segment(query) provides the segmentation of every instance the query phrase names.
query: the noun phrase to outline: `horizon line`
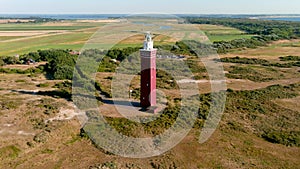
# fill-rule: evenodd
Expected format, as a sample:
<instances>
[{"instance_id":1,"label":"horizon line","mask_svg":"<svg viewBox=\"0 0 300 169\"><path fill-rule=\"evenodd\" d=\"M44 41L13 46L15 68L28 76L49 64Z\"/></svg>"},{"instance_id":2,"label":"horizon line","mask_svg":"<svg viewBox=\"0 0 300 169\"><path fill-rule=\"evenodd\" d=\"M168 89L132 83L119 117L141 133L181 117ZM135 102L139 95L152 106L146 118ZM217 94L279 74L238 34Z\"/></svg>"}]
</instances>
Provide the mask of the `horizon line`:
<instances>
[{"instance_id":1,"label":"horizon line","mask_svg":"<svg viewBox=\"0 0 300 169\"><path fill-rule=\"evenodd\" d=\"M147 14L162 14L179 15L300 15L300 13L0 13L0 15L129 15L136 14L140 15Z\"/></svg>"}]
</instances>

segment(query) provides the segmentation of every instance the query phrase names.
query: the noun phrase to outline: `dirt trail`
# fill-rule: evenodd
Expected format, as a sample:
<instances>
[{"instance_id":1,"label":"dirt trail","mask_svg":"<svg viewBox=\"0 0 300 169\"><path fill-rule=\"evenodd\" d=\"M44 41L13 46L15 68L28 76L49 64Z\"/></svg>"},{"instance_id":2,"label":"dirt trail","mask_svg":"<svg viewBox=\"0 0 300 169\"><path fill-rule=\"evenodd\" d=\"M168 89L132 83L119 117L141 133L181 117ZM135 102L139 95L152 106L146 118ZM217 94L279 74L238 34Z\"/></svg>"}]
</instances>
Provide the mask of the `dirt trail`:
<instances>
[{"instance_id":1,"label":"dirt trail","mask_svg":"<svg viewBox=\"0 0 300 169\"><path fill-rule=\"evenodd\" d=\"M46 65L47 62L39 62L35 64L25 65L27 64L22 64L8 65L3 66L2 68L17 69L25 70L30 68L34 68L42 65Z\"/></svg>"}]
</instances>

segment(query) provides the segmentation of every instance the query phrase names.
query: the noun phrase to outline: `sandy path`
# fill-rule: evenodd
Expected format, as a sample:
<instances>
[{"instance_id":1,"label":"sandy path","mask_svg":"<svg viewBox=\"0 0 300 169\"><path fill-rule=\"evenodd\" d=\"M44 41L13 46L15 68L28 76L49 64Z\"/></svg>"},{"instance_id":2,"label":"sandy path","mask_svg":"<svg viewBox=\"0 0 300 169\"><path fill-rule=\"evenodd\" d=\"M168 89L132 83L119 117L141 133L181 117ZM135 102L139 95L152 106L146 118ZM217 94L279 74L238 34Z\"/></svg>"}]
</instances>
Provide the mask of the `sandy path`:
<instances>
[{"instance_id":1,"label":"sandy path","mask_svg":"<svg viewBox=\"0 0 300 169\"><path fill-rule=\"evenodd\" d=\"M42 65L46 65L47 62L37 62L39 63L28 65L24 64L10 65L6 65L1 68L17 69L25 70L30 68L34 68Z\"/></svg>"}]
</instances>

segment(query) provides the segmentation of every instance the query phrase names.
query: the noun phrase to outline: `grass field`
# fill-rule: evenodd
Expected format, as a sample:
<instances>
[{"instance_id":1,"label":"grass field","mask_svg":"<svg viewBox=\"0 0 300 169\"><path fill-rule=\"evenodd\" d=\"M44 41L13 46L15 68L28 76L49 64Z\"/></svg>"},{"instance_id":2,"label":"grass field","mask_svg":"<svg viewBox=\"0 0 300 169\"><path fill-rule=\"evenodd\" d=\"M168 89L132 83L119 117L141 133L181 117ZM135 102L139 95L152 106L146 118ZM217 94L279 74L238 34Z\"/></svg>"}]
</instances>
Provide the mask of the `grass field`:
<instances>
[{"instance_id":1,"label":"grass field","mask_svg":"<svg viewBox=\"0 0 300 169\"><path fill-rule=\"evenodd\" d=\"M300 53L300 49L299 44L300 46L300 41L298 38L297 40L285 41L278 41L271 44L266 47L260 47L255 49L239 50L233 51L228 54L221 55L221 57L235 57L237 56L249 58L254 58L256 57L261 59L274 60L279 60L279 57L284 56L292 55L293 56L298 56Z\"/></svg>"},{"instance_id":2,"label":"grass field","mask_svg":"<svg viewBox=\"0 0 300 169\"><path fill-rule=\"evenodd\" d=\"M200 30L204 32L211 42L220 41L230 41L230 40L246 38L247 39L252 37L253 35L246 34L246 33L237 29L229 27L214 25L207 25L203 24L198 26Z\"/></svg>"},{"instance_id":3,"label":"grass field","mask_svg":"<svg viewBox=\"0 0 300 169\"><path fill-rule=\"evenodd\" d=\"M66 22L54 22L39 24L26 23L18 24L0 24L0 55L19 55L40 49L48 49L52 48L59 49L64 49L66 48L76 50L80 50L88 40L99 28L108 23L98 22L64 21ZM200 35L195 38L203 38L200 40L205 40L205 36L207 36L211 42L224 40L227 41L239 38L249 38L253 35L248 35L243 32L236 29L222 26L208 25L197 25L201 31L206 35ZM143 39L143 35L139 36L133 37L120 42L116 47L120 48L129 47L129 46L133 47L141 46ZM176 40L166 36L160 35L156 37L156 45L161 45L175 42ZM192 34L188 33L184 36L190 38L197 35ZM110 46L109 41L106 46Z\"/></svg>"},{"instance_id":4,"label":"grass field","mask_svg":"<svg viewBox=\"0 0 300 169\"><path fill-rule=\"evenodd\" d=\"M25 37L26 36L0 36L0 41L4 41L13 39L17 39Z\"/></svg>"},{"instance_id":5,"label":"grass field","mask_svg":"<svg viewBox=\"0 0 300 169\"><path fill-rule=\"evenodd\" d=\"M0 55L11 55L22 54L39 49L60 48L68 48L72 49L77 50L81 49L82 45L90 38L93 33L97 31L101 27L107 23L87 22L65 21L63 22L59 22L39 23L35 24L31 23L13 24L12 23L6 24L0 24L0 51L1 49Z\"/></svg>"},{"instance_id":6,"label":"grass field","mask_svg":"<svg viewBox=\"0 0 300 169\"><path fill-rule=\"evenodd\" d=\"M22 24L0 24L0 29L1 33L0 40L0 55L14 55L27 53L33 51L40 49L48 49L52 48L59 49L67 49L80 50L85 42L92 36L95 31L106 23L89 23L70 21L68 22L57 22L41 24L24 23Z\"/></svg>"},{"instance_id":7,"label":"grass field","mask_svg":"<svg viewBox=\"0 0 300 169\"><path fill-rule=\"evenodd\" d=\"M79 50L92 34L93 33L80 33L73 32L69 33L66 33L57 35L53 35L42 37L35 37L26 39L22 39L17 41L10 42L0 43L0 51L1 49L0 55L12 55L28 53L28 52L35 51L39 49L49 49L53 48L58 49L56 48L62 49L66 48L70 49Z\"/></svg>"}]
</instances>

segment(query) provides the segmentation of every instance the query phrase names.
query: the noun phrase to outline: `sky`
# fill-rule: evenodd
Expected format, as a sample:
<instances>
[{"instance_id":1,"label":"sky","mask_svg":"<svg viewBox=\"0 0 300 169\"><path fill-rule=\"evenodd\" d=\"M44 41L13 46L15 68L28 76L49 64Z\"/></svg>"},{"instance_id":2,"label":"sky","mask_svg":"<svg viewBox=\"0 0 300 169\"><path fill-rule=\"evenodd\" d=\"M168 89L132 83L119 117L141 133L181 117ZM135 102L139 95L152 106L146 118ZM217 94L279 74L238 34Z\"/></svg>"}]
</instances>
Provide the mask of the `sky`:
<instances>
[{"instance_id":1,"label":"sky","mask_svg":"<svg viewBox=\"0 0 300 169\"><path fill-rule=\"evenodd\" d=\"M300 0L0 0L0 14L121 14L154 13L177 14L300 14Z\"/></svg>"}]
</instances>

